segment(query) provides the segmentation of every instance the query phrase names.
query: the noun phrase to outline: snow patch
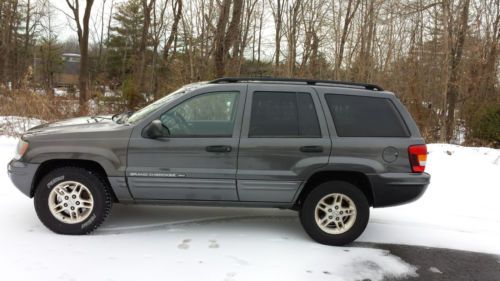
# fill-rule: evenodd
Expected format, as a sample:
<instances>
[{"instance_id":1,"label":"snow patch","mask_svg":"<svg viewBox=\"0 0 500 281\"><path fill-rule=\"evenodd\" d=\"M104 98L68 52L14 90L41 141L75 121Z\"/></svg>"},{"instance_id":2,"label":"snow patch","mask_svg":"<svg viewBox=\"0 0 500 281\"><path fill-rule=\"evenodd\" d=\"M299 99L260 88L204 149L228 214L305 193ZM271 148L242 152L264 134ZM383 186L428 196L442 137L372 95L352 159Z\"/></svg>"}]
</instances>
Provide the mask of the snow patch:
<instances>
[{"instance_id":1,"label":"snow patch","mask_svg":"<svg viewBox=\"0 0 500 281\"><path fill-rule=\"evenodd\" d=\"M0 116L0 135L17 135L21 134L31 128L39 125L43 123L44 121L34 118L30 118L15 116Z\"/></svg>"},{"instance_id":2,"label":"snow patch","mask_svg":"<svg viewBox=\"0 0 500 281\"><path fill-rule=\"evenodd\" d=\"M444 272L441 272L438 268L434 267L430 267L429 270L430 272L438 274L442 274Z\"/></svg>"}]
</instances>

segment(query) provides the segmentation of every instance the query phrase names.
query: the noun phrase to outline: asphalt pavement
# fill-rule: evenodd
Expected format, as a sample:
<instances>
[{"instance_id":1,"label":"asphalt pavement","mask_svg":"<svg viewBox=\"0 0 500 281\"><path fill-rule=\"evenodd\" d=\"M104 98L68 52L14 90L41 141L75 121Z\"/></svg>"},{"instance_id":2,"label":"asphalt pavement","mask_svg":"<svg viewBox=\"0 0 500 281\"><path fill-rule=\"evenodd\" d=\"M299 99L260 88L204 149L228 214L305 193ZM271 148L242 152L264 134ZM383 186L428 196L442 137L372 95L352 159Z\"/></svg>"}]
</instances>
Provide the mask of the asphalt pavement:
<instances>
[{"instance_id":1,"label":"asphalt pavement","mask_svg":"<svg viewBox=\"0 0 500 281\"><path fill-rule=\"evenodd\" d=\"M417 281L421 280L424 281L500 281L500 256L488 254L447 249L414 246L391 244L378 244L358 242L352 246L371 247L390 251L394 255L399 257L408 263L418 268L418 277L413 277L402 280ZM388 278L387 281L400 280L402 279L392 279ZM368 280L359 280L362 281L370 281Z\"/></svg>"}]
</instances>

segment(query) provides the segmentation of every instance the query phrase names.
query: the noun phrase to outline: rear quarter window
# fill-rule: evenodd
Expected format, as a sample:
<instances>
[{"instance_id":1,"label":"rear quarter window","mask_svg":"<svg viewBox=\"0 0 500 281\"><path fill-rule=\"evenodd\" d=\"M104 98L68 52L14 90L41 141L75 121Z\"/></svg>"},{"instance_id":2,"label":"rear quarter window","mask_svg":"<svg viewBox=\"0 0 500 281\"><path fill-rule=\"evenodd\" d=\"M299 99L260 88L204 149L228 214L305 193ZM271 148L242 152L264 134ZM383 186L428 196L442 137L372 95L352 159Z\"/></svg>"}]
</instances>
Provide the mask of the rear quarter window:
<instances>
[{"instance_id":1,"label":"rear quarter window","mask_svg":"<svg viewBox=\"0 0 500 281\"><path fill-rule=\"evenodd\" d=\"M338 137L409 137L409 133L408 129L396 107L390 99L384 98L360 96L343 95L335 94L326 94L325 97L334 122Z\"/></svg>"}]
</instances>

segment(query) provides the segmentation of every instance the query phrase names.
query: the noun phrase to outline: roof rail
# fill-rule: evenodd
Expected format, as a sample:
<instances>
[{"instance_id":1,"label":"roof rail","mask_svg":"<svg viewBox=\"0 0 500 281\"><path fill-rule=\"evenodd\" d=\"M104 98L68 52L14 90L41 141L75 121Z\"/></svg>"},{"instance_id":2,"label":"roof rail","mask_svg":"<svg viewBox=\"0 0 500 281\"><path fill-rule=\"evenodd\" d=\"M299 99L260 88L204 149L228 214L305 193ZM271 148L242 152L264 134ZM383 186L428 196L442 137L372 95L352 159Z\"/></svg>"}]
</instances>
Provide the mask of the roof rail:
<instances>
[{"instance_id":1,"label":"roof rail","mask_svg":"<svg viewBox=\"0 0 500 281\"><path fill-rule=\"evenodd\" d=\"M275 82L298 82L305 83L309 85L324 84L329 84L339 86L349 86L362 87L368 90L383 91L384 89L378 85L365 83L360 83L340 81L328 80L303 79L289 78L260 77L259 77L225 77L217 79L208 82L212 84L223 83L235 83L245 81L252 81Z\"/></svg>"}]
</instances>

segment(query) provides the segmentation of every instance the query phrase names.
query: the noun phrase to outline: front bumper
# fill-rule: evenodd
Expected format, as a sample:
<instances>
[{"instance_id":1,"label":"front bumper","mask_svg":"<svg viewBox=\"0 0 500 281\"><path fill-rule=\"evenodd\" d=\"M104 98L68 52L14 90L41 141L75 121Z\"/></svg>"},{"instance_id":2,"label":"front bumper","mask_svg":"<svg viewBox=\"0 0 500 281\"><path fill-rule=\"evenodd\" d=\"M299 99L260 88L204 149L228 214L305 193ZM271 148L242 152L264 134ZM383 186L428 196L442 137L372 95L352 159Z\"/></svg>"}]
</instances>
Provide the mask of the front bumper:
<instances>
[{"instance_id":1,"label":"front bumper","mask_svg":"<svg viewBox=\"0 0 500 281\"><path fill-rule=\"evenodd\" d=\"M426 190L430 182L430 175L427 173L416 174L418 173L382 173L384 174L373 175L369 177L372 184L373 197L374 201L374 207L382 207L393 206L412 202L420 198Z\"/></svg>"},{"instance_id":2,"label":"front bumper","mask_svg":"<svg viewBox=\"0 0 500 281\"><path fill-rule=\"evenodd\" d=\"M12 159L8 164L7 168L8 174L11 180L16 187L23 193L29 197L33 197L32 190L32 184L37 170L40 164L36 164L26 163Z\"/></svg>"}]
</instances>

